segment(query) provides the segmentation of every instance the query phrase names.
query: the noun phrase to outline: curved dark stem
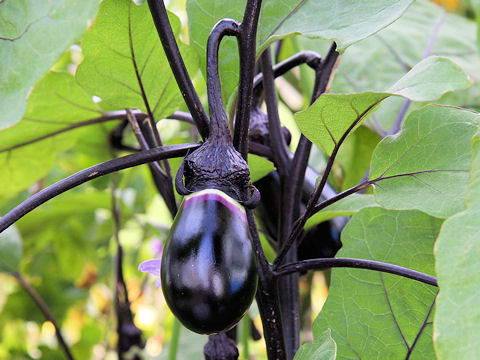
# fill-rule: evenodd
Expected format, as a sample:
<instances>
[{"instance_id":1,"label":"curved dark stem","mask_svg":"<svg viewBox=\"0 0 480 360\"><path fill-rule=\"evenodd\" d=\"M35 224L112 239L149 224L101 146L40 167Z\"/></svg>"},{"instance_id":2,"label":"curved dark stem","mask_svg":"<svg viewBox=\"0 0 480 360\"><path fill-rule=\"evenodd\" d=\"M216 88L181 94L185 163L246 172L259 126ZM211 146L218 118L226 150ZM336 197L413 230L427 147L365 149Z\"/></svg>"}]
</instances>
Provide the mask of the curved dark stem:
<instances>
[{"instance_id":1,"label":"curved dark stem","mask_svg":"<svg viewBox=\"0 0 480 360\"><path fill-rule=\"evenodd\" d=\"M185 156L188 151L192 151L198 148L200 144L184 144L180 145L174 145L161 147L148 150L129 155L98 164L83 170L53 184L35 194L17 206L5 215L0 218L0 232L2 232L11 225L26 214L47 201L64 192L84 183L104 175L138 165L169 158L180 157Z\"/></svg>"},{"instance_id":2,"label":"curved dark stem","mask_svg":"<svg viewBox=\"0 0 480 360\"><path fill-rule=\"evenodd\" d=\"M123 120L127 118L126 111L114 111L105 114L105 115L96 118L69 124L67 123L60 123L58 124L68 125L68 126L44 135L40 136L37 138L20 143L9 147L0 149L0 153L9 151L41 141L51 137L53 137L62 133L86 126L98 124L105 122L116 120ZM140 119L145 119L147 115L138 110L131 111ZM22 121L30 120L27 118Z\"/></svg>"},{"instance_id":3,"label":"curved dark stem","mask_svg":"<svg viewBox=\"0 0 480 360\"><path fill-rule=\"evenodd\" d=\"M306 64L315 69L321 61L321 57L318 53L311 51L301 51L277 64L273 67L274 77L276 78L283 75L287 72L296 67L303 64ZM257 101L254 105L258 105L258 102L261 96L260 96L263 90L263 73L259 73L254 79L253 97L254 101Z\"/></svg>"},{"instance_id":4,"label":"curved dark stem","mask_svg":"<svg viewBox=\"0 0 480 360\"><path fill-rule=\"evenodd\" d=\"M252 100L253 79L255 72L256 42L256 38L259 15L261 10L262 0L248 0L240 28L239 41L240 69L237 106L234 136L233 142L234 146L240 153L245 160L247 160L248 146L248 133Z\"/></svg>"},{"instance_id":5,"label":"curved dark stem","mask_svg":"<svg viewBox=\"0 0 480 360\"><path fill-rule=\"evenodd\" d=\"M267 111L269 122L269 129L270 143L275 165L280 175L281 176L285 176L288 171L289 160L288 153L288 147L285 141L282 131L278 111L278 106L274 82L274 78L271 59L270 48L267 48L261 56L260 60L262 69L265 92L265 100L267 107Z\"/></svg>"},{"instance_id":6,"label":"curved dark stem","mask_svg":"<svg viewBox=\"0 0 480 360\"><path fill-rule=\"evenodd\" d=\"M216 23L211 32L208 39L207 46L207 88L209 108L211 118L209 132L209 137L214 139L225 138L230 138L230 132L228 124L228 118L224 107L221 90L218 68L218 52L221 41L224 36L239 36L239 25L236 21L229 19L223 19Z\"/></svg>"},{"instance_id":7,"label":"curved dark stem","mask_svg":"<svg viewBox=\"0 0 480 360\"><path fill-rule=\"evenodd\" d=\"M171 27L169 22L168 17L163 0L148 0L149 7L162 44L171 68L186 104L196 124L200 134L204 139L208 137L209 121L208 117L196 92L182 58Z\"/></svg>"},{"instance_id":8,"label":"curved dark stem","mask_svg":"<svg viewBox=\"0 0 480 360\"><path fill-rule=\"evenodd\" d=\"M190 113L181 111L175 111L174 113L167 117L167 119L170 119L182 121L187 123L195 125L195 123Z\"/></svg>"},{"instance_id":9,"label":"curved dark stem","mask_svg":"<svg viewBox=\"0 0 480 360\"><path fill-rule=\"evenodd\" d=\"M407 268L387 263L371 260L348 258L325 258L321 259L313 259L300 261L282 266L273 271L276 276L282 276L293 273L311 270L324 270L329 268L340 267L355 268L379 271L394 274L408 278L434 286L438 287L437 278L433 276Z\"/></svg>"},{"instance_id":10,"label":"curved dark stem","mask_svg":"<svg viewBox=\"0 0 480 360\"><path fill-rule=\"evenodd\" d=\"M24 279L22 275L17 272L14 272L10 274L16 278L19 283L22 287L29 295L43 314L47 320L51 322L55 329L55 334L60 346L69 360L73 360L74 358L61 333L60 328L56 320L46 304L42 298L32 286Z\"/></svg>"}]
</instances>

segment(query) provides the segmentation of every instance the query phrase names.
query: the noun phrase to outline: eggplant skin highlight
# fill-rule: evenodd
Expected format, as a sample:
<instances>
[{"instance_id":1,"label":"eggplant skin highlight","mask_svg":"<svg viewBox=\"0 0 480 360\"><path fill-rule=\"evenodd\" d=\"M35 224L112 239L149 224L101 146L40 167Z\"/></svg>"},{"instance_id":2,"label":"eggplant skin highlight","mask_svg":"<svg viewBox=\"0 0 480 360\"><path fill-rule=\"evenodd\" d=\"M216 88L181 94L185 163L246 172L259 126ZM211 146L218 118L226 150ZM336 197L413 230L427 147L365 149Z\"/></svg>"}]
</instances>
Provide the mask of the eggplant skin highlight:
<instances>
[{"instance_id":1,"label":"eggplant skin highlight","mask_svg":"<svg viewBox=\"0 0 480 360\"><path fill-rule=\"evenodd\" d=\"M250 239L245 211L242 205L221 191L214 189L206 189L186 196L176 217L167 239L162 258L161 275L162 289L167 303L173 313L184 326L197 333L206 334L220 333L228 330L238 323L250 306L255 295L258 279L254 254Z\"/></svg>"}]
</instances>

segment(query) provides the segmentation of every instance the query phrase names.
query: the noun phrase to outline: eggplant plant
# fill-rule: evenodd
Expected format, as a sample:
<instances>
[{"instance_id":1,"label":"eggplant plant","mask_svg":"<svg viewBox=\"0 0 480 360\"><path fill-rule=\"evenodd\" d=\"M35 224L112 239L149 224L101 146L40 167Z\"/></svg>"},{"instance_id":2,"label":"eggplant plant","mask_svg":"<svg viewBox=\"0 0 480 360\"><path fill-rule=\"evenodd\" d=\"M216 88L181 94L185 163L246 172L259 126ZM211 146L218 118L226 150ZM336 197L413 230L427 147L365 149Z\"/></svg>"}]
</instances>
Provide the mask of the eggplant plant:
<instances>
[{"instance_id":1,"label":"eggplant plant","mask_svg":"<svg viewBox=\"0 0 480 360\"><path fill-rule=\"evenodd\" d=\"M149 1L115 0L57 1L5 0L0 2L0 287L0 358L84 358L253 359L479 359L480 303L478 259L480 252L480 117L478 113L480 59L477 42L476 1L465 1L452 13L428 0L325 1L223 0Z\"/></svg>"}]
</instances>

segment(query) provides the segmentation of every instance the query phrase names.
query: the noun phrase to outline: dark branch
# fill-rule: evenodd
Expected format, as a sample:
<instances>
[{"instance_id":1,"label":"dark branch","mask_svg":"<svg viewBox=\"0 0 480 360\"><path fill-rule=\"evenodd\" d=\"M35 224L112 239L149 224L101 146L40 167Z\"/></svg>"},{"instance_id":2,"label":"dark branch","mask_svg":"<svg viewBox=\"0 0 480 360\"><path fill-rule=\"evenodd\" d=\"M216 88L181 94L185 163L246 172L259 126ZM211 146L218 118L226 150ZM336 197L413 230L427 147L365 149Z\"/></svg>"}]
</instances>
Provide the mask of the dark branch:
<instances>
[{"instance_id":1,"label":"dark branch","mask_svg":"<svg viewBox=\"0 0 480 360\"><path fill-rule=\"evenodd\" d=\"M22 287L29 295L43 314L47 320L51 322L55 329L55 334L60 346L69 360L73 360L74 358L61 333L60 328L56 320L53 315L50 311L47 305L42 298L32 286L24 279L22 275L16 272L10 274L14 276Z\"/></svg>"},{"instance_id":2,"label":"dark branch","mask_svg":"<svg viewBox=\"0 0 480 360\"><path fill-rule=\"evenodd\" d=\"M72 123L71 124L58 122L58 124L68 125L68 126L44 135L38 137L34 139L23 142L6 148L0 149L0 153L9 151L38 142L71 130L86 126L98 124L105 122L116 120L125 120L127 117L125 111L114 111L106 114L100 117L83 121ZM131 110L139 119L145 119L147 115L138 110Z\"/></svg>"},{"instance_id":3,"label":"dark branch","mask_svg":"<svg viewBox=\"0 0 480 360\"><path fill-rule=\"evenodd\" d=\"M262 0L248 0L240 28L239 40L240 68L237 106L233 144L245 160L247 159L248 147L248 133L252 100L253 79L255 72L256 40L258 21L262 3Z\"/></svg>"},{"instance_id":4,"label":"dark branch","mask_svg":"<svg viewBox=\"0 0 480 360\"><path fill-rule=\"evenodd\" d=\"M210 120L209 137L217 139L220 137L226 137L230 138L230 130L228 126L228 118L224 106L222 97L218 66L218 54L220 43L224 36L239 36L239 25L235 20L225 19L216 23L209 36L207 44L207 89L210 115L211 121Z\"/></svg>"},{"instance_id":5,"label":"dark branch","mask_svg":"<svg viewBox=\"0 0 480 360\"><path fill-rule=\"evenodd\" d=\"M175 111L174 113L167 117L167 119L170 119L182 121L187 123L195 125L195 123L190 113L181 111Z\"/></svg>"},{"instance_id":6,"label":"dark branch","mask_svg":"<svg viewBox=\"0 0 480 360\"><path fill-rule=\"evenodd\" d=\"M267 48L261 56L260 60L262 69L265 92L265 100L267 107L267 111L269 123L269 128L270 144L275 165L280 175L283 176L287 173L289 164L288 147L285 141L282 130L278 110L278 106L275 88L271 59L270 48Z\"/></svg>"},{"instance_id":7,"label":"dark branch","mask_svg":"<svg viewBox=\"0 0 480 360\"><path fill-rule=\"evenodd\" d=\"M185 156L188 151L192 151L199 147L199 144L183 144L181 145L171 145L140 152L111 160L85 169L43 189L20 204L5 215L0 218L0 232L2 232L11 225L26 214L47 201L62 193L79 185L104 175L131 167L150 162L170 158Z\"/></svg>"},{"instance_id":8,"label":"dark branch","mask_svg":"<svg viewBox=\"0 0 480 360\"><path fill-rule=\"evenodd\" d=\"M303 64L306 64L313 68L317 67L321 60L321 56L317 53L312 51L302 51L292 56L277 64L273 67L274 77L276 78L283 75L287 72L296 67ZM254 82L253 95L254 101L260 99L260 95L263 90L263 73L260 73L254 77Z\"/></svg>"},{"instance_id":9,"label":"dark branch","mask_svg":"<svg viewBox=\"0 0 480 360\"><path fill-rule=\"evenodd\" d=\"M437 281L436 277L407 268L387 263L370 260L347 258L326 258L320 259L305 260L281 266L273 272L277 276L281 276L297 272L302 272L310 270L322 270L339 267L355 268L379 271L394 274L408 278L434 286L438 287Z\"/></svg>"},{"instance_id":10,"label":"dark branch","mask_svg":"<svg viewBox=\"0 0 480 360\"><path fill-rule=\"evenodd\" d=\"M208 137L209 121L208 117L196 92L182 58L171 27L169 22L168 17L163 0L148 0L151 13L162 44L171 68L186 104L196 124L202 138Z\"/></svg>"}]
</instances>

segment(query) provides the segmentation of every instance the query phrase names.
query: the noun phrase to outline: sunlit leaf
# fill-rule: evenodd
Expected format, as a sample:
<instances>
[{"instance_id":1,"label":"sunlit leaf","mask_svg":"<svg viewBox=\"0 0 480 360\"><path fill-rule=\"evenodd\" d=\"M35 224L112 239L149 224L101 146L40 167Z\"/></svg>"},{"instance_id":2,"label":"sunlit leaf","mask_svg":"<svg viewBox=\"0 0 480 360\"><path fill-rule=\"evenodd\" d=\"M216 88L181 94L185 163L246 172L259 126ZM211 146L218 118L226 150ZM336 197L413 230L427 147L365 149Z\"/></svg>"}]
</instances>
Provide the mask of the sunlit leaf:
<instances>
[{"instance_id":1,"label":"sunlit leaf","mask_svg":"<svg viewBox=\"0 0 480 360\"><path fill-rule=\"evenodd\" d=\"M149 108L156 118L160 119L171 114L183 103L183 99L170 68L159 39L147 3L140 6L129 0L107 0L102 2L97 18L93 26L82 39L82 49L86 58L79 66L76 77L79 83L92 95L96 95L109 105L121 109L128 107L140 109L146 113ZM193 75L196 70L196 56L188 47L180 43L180 48L184 60ZM174 31L177 35L181 24L176 16L170 14L170 20Z\"/></svg>"},{"instance_id":2,"label":"sunlit leaf","mask_svg":"<svg viewBox=\"0 0 480 360\"><path fill-rule=\"evenodd\" d=\"M250 170L250 182L254 182L260 179L265 176L269 173L274 170L274 164L262 157L252 154L248 154L248 163Z\"/></svg>"},{"instance_id":3,"label":"sunlit leaf","mask_svg":"<svg viewBox=\"0 0 480 360\"><path fill-rule=\"evenodd\" d=\"M47 174L53 166L58 153L74 146L78 135L78 131L61 132L69 129L73 129L83 121L102 116L100 109L92 100L75 82L73 76L67 73L59 73L51 72L39 82L30 96L24 119L14 126L0 131L0 176L2 183L0 194L11 195L20 190L24 189Z\"/></svg>"},{"instance_id":4,"label":"sunlit leaf","mask_svg":"<svg viewBox=\"0 0 480 360\"><path fill-rule=\"evenodd\" d=\"M478 114L473 112L450 107L436 106L428 106L412 113L406 120L403 129L398 135L385 138L377 147L372 157L370 180L385 179L377 182L375 188L376 201L385 207L393 209L418 209L434 216L445 218L463 210L465 206L464 198L468 183L468 172L471 155L471 139L480 125L480 118Z\"/></svg>"},{"instance_id":5,"label":"sunlit leaf","mask_svg":"<svg viewBox=\"0 0 480 360\"><path fill-rule=\"evenodd\" d=\"M29 92L37 81L42 77L67 49L86 29L96 13L99 1L95 0L78 1L62 0L43 1L29 0L5 0L0 3L0 109L0 129L14 124L20 120L24 113Z\"/></svg>"},{"instance_id":6,"label":"sunlit leaf","mask_svg":"<svg viewBox=\"0 0 480 360\"><path fill-rule=\"evenodd\" d=\"M295 355L294 360L309 360L313 359L320 360L336 360L336 344L331 335L330 329L327 329L326 331L316 336L313 342L306 343L300 347Z\"/></svg>"},{"instance_id":7,"label":"sunlit leaf","mask_svg":"<svg viewBox=\"0 0 480 360\"><path fill-rule=\"evenodd\" d=\"M288 0L279 2L274 0L267 0L263 2L258 26L257 47L257 56L267 47L277 40L301 34L313 38L331 39L336 41L340 50L344 50L348 46L378 31L397 19L413 1L411 0L390 0L353 2L344 0L338 0L334 3L326 0ZM202 72L206 67L205 58L208 35L215 24L222 18L232 18L240 22L243 17L246 1L239 1L229 2L217 0L187 0L187 11L189 19L189 31L193 46L202 57ZM224 93L224 100L227 101L237 85L238 79L238 51L235 39L226 39L220 50L221 68L220 74Z\"/></svg>"},{"instance_id":8,"label":"sunlit leaf","mask_svg":"<svg viewBox=\"0 0 480 360\"><path fill-rule=\"evenodd\" d=\"M478 306L480 275L478 269L478 259L480 255L480 195L480 134L477 134L473 141L473 152L470 170L470 179L466 197L468 209L445 220L435 247L436 265L440 290L437 303L434 326L434 341L435 349L439 359L469 358L473 359L480 357L480 350L476 345L480 340L480 310Z\"/></svg>"},{"instance_id":9,"label":"sunlit leaf","mask_svg":"<svg viewBox=\"0 0 480 360\"><path fill-rule=\"evenodd\" d=\"M415 359L432 359L433 351L431 322L434 314L429 312L433 305L437 289L432 286L394 275L369 270L351 269L333 269L331 284L327 300L314 324L314 331L320 332L330 328L338 349L337 359L363 358L368 359L404 359L409 351ZM433 246L441 225L441 221L418 211L390 211L380 208L365 209L354 215L342 233L343 246L337 257L350 257L381 261L406 267L429 274L434 275L434 267Z\"/></svg>"},{"instance_id":10,"label":"sunlit leaf","mask_svg":"<svg viewBox=\"0 0 480 360\"><path fill-rule=\"evenodd\" d=\"M377 204L373 195L356 194L352 194L345 198L340 200L325 208L320 211L311 217L307 222L305 226L307 229L314 225L321 222L326 221L335 217L344 216L350 216L365 208L372 207L376 207L380 206Z\"/></svg>"},{"instance_id":11,"label":"sunlit leaf","mask_svg":"<svg viewBox=\"0 0 480 360\"><path fill-rule=\"evenodd\" d=\"M471 83L460 69L448 59L434 57L430 57L419 63L385 92L367 92L355 94L343 95L328 94L320 96L318 100L308 109L295 115L298 124L304 135L329 155L335 146L349 128L362 121L373 112L380 102L390 96L402 96L414 101L431 101L452 90L468 87Z\"/></svg>"}]
</instances>

